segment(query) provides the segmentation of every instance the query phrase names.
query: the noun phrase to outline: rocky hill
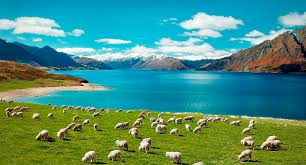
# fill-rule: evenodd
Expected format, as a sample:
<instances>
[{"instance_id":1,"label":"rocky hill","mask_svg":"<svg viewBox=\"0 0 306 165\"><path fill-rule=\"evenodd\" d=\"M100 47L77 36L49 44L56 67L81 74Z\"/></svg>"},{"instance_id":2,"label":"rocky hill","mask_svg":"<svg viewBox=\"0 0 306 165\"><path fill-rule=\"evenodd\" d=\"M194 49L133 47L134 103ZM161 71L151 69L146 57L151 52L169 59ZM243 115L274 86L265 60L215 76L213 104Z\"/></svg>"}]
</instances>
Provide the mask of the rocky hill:
<instances>
[{"instance_id":1,"label":"rocky hill","mask_svg":"<svg viewBox=\"0 0 306 165\"><path fill-rule=\"evenodd\" d=\"M89 69L98 70L112 69L112 68L108 66L104 63L100 61L90 58L84 57L74 57L74 59L77 63L81 64Z\"/></svg>"},{"instance_id":2,"label":"rocky hill","mask_svg":"<svg viewBox=\"0 0 306 165\"><path fill-rule=\"evenodd\" d=\"M229 57L223 58L201 67L200 70L214 71L217 70L235 71L250 72L275 72L279 73L296 72L306 72L306 54L305 50L306 44L306 25L304 28L290 32L286 32L280 35L272 40L268 40L256 46L241 51Z\"/></svg>"}]
</instances>

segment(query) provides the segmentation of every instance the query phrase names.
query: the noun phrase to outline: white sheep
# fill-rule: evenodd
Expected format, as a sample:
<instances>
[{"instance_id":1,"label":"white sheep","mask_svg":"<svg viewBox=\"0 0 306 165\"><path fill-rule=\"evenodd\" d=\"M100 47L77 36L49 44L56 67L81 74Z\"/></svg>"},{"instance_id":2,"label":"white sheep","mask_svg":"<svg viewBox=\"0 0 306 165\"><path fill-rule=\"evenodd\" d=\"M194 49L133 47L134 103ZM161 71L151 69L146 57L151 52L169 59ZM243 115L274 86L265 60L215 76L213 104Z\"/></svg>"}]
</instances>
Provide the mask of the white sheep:
<instances>
[{"instance_id":1,"label":"white sheep","mask_svg":"<svg viewBox=\"0 0 306 165\"><path fill-rule=\"evenodd\" d=\"M121 123L117 123L115 127L115 129L127 129L129 125L129 123L128 122L125 122Z\"/></svg>"},{"instance_id":2,"label":"white sheep","mask_svg":"<svg viewBox=\"0 0 306 165\"><path fill-rule=\"evenodd\" d=\"M249 140L243 139L240 141L243 146L247 146L254 147L254 141L253 140Z\"/></svg>"},{"instance_id":3,"label":"white sheep","mask_svg":"<svg viewBox=\"0 0 306 165\"><path fill-rule=\"evenodd\" d=\"M25 112L29 110L29 107L21 107L19 110L19 112Z\"/></svg>"},{"instance_id":4,"label":"white sheep","mask_svg":"<svg viewBox=\"0 0 306 165\"><path fill-rule=\"evenodd\" d=\"M175 117L173 117L167 120L169 121L166 122L170 123L174 123L175 121Z\"/></svg>"},{"instance_id":5,"label":"white sheep","mask_svg":"<svg viewBox=\"0 0 306 165\"><path fill-rule=\"evenodd\" d=\"M158 124L158 122L152 122L151 124L151 128L153 128L157 126Z\"/></svg>"},{"instance_id":6,"label":"white sheep","mask_svg":"<svg viewBox=\"0 0 306 165\"><path fill-rule=\"evenodd\" d=\"M54 114L53 113L49 113L47 117L50 119L53 119L54 118Z\"/></svg>"},{"instance_id":7,"label":"white sheep","mask_svg":"<svg viewBox=\"0 0 306 165\"><path fill-rule=\"evenodd\" d=\"M260 147L261 149L265 149L269 150L273 149L274 150L278 150L280 148L280 144L281 144L280 140L267 140L269 141L265 141Z\"/></svg>"},{"instance_id":8,"label":"white sheep","mask_svg":"<svg viewBox=\"0 0 306 165\"><path fill-rule=\"evenodd\" d=\"M121 155L121 151L119 150L113 150L115 151L111 151L108 156L108 159L114 161L112 160L116 160L120 159Z\"/></svg>"},{"instance_id":9,"label":"white sheep","mask_svg":"<svg viewBox=\"0 0 306 165\"><path fill-rule=\"evenodd\" d=\"M22 117L23 116L23 112L16 112L14 116L17 117ZM12 114L12 116L13 116L13 115Z\"/></svg>"},{"instance_id":10,"label":"white sheep","mask_svg":"<svg viewBox=\"0 0 306 165\"><path fill-rule=\"evenodd\" d=\"M129 130L129 134L133 136L135 138L139 137L138 136L138 128L132 128Z\"/></svg>"},{"instance_id":11,"label":"white sheep","mask_svg":"<svg viewBox=\"0 0 306 165\"><path fill-rule=\"evenodd\" d=\"M171 135L177 135L178 133L178 129L177 128L173 128L170 132Z\"/></svg>"},{"instance_id":12,"label":"white sheep","mask_svg":"<svg viewBox=\"0 0 306 165\"><path fill-rule=\"evenodd\" d=\"M183 118L185 119L183 120L188 121L192 121L196 118L193 116L188 116Z\"/></svg>"},{"instance_id":13,"label":"white sheep","mask_svg":"<svg viewBox=\"0 0 306 165\"><path fill-rule=\"evenodd\" d=\"M58 139L63 140L64 139L66 134L67 134L68 129L67 128L64 128L60 129L57 133L57 138L60 138Z\"/></svg>"},{"instance_id":14,"label":"white sheep","mask_svg":"<svg viewBox=\"0 0 306 165\"><path fill-rule=\"evenodd\" d=\"M158 114L158 118L161 118L162 112Z\"/></svg>"},{"instance_id":15,"label":"white sheep","mask_svg":"<svg viewBox=\"0 0 306 165\"><path fill-rule=\"evenodd\" d=\"M144 138L141 142L141 143L144 142L148 142L151 146L152 142L152 139L150 138Z\"/></svg>"},{"instance_id":16,"label":"white sheep","mask_svg":"<svg viewBox=\"0 0 306 165\"><path fill-rule=\"evenodd\" d=\"M81 124L77 124L71 129L74 131L82 131L83 129L83 125Z\"/></svg>"},{"instance_id":17,"label":"white sheep","mask_svg":"<svg viewBox=\"0 0 306 165\"><path fill-rule=\"evenodd\" d=\"M155 122L157 120L153 117L151 117L150 120L151 123Z\"/></svg>"},{"instance_id":18,"label":"white sheep","mask_svg":"<svg viewBox=\"0 0 306 165\"><path fill-rule=\"evenodd\" d=\"M241 153L238 157L238 159L241 161L245 161L248 157L248 160L251 160L252 154L252 150L248 150L250 149L246 150L242 152Z\"/></svg>"},{"instance_id":19,"label":"white sheep","mask_svg":"<svg viewBox=\"0 0 306 165\"><path fill-rule=\"evenodd\" d=\"M162 118L158 118L156 121L157 123L163 125L164 123L164 119Z\"/></svg>"},{"instance_id":20,"label":"white sheep","mask_svg":"<svg viewBox=\"0 0 306 165\"><path fill-rule=\"evenodd\" d=\"M144 142L141 142L139 147L139 151L144 151L145 153L149 153L148 152L150 148L150 144L146 141L142 141Z\"/></svg>"},{"instance_id":21,"label":"white sheep","mask_svg":"<svg viewBox=\"0 0 306 165\"><path fill-rule=\"evenodd\" d=\"M164 134L165 133L167 129L166 130L166 125L157 125L157 127L155 129L156 133L159 134Z\"/></svg>"},{"instance_id":22,"label":"white sheep","mask_svg":"<svg viewBox=\"0 0 306 165\"><path fill-rule=\"evenodd\" d=\"M99 127L98 129L99 125L96 123L93 125L94 131L99 131Z\"/></svg>"},{"instance_id":23,"label":"white sheep","mask_svg":"<svg viewBox=\"0 0 306 165\"><path fill-rule=\"evenodd\" d=\"M277 140L277 136L272 135L274 136L269 136L266 140L266 141Z\"/></svg>"},{"instance_id":24,"label":"white sheep","mask_svg":"<svg viewBox=\"0 0 306 165\"><path fill-rule=\"evenodd\" d=\"M7 111L5 112L7 117L11 117L11 115L9 111Z\"/></svg>"},{"instance_id":25,"label":"white sheep","mask_svg":"<svg viewBox=\"0 0 306 165\"><path fill-rule=\"evenodd\" d=\"M63 113L66 113L68 110L68 108L64 108L63 111Z\"/></svg>"},{"instance_id":26,"label":"white sheep","mask_svg":"<svg viewBox=\"0 0 306 165\"><path fill-rule=\"evenodd\" d=\"M73 115L73 122L78 122L80 120L80 116L79 115L75 115L74 117Z\"/></svg>"},{"instance_id":27,"label":"white sheep","mask_svg":"<svg viewBox=\"0 0 306 165\"><path fill-rule=\"evenodd\" d=\"M166 157L170 158L174 163L175 160L175 163L178 163L176 164L181 163L182 155L180 152L166 152Z\"/></svg>"},{"instance_id":28,"label":"white sheep","mask_svg":"<svg viewBox=\"0 0 306 165\"><path fill-rule=\"evenodd\" d=\"M81 160L83 161L81 162L94 162L96 159L96 152L94 151L90 151L86 153Z\"/></svg>"},{"instance_id":29,"label":"white sheep","mask_svg":"<svg viewBox=\"0 0 306 165\"><path fill-rule=\"evenodd\" d=\"M48 140L48 130L42 130L41 133L40 131L36 137L36 140L42 140L40 139L47 140Z\"/></svg>"},{"instance_id":30,"label":"white sheep","mask_svg":"<svg viewBox=\"0 0 306 165\"><path fill-rule=\"evenodd\" d=\"M255 128L255 123L249 123L248 128L253 129Z\"/></svg>"},{"instance_id":31,"label":"white sheep","mask_svg":"<svg viewBox=\"0 0 306 165\"><path fill-rule=\"evenodd\" d=\"M200 133L202 129L202 127L201 126L197 126L193 131L193 133Z\"/></svg>"},{"instance_id":32,"label":"white sheep","mask_svg":"<svg viewBox=\"0 0 306 165\"><path fill-rule=\"evenodd\" d=\"M40 120L40 114L39 113L35 113L32 115L32 119L35 120Z\"/></svg>"},{"instance_id":33,"label":"white sheep","mask_svg":"<svg viewBox=\"0 0 306 165\"><path fill-rule=\"evenodd\" d=\"M198 162L193 164L191 165L206 165L202 162Z\"/></svg>"},{"instance_id":34,"label":"white sheep","mask_svg":"<svg viewBox=\"0 0 306 165\"><path fill-rule=\"evenodd\" d=\"M191 126L189 124L185 124L185 127L188 132L189 132L193 131L191 130Z\"/></svg>"},{"instance_id":35,"label":"white sheep","mask_svg":"<svg viewBox=\"0 0 306 165\"><path fill-rule=\"evenodd\" d=\"M243 129L242 133L250 133L251 129L251 128L248 127L248 128Z\"/></svg>"},{"instance_id":36,"label":"white sheep","mask_svg":"<svg viewBox=\"0 0 306 165\"><path fill-rule=\"evenodd\" d=\"M115 144L116 146L125 150L128 151L128 142L124 140L120 141L121 140L116 140Z\"/></svg>"},{"instance_id":37,"label":"white sheep","mask_svg":"<svg viewBox=\"0 0 306 165\"><path fill-rule=\"evenodd\" d=\"M182 124L182 120L183 122L182 118L176 118L175 121L176 124Z\"/></svg>"},{"instance_id":38,"label":"white sheep","mask_svg":"<svg viewBox=\"0 0 306 165\"><path fill-rule=\"evenodd\" d=\"M53 105L52 110L56 110L57 108L58 107L54 106Z\"/></svg>"},{"instance_id":39,"label":"white sheep","mask_svg":"<svg viewBox=\"0 0 306 165\"><path fill-rule=\"evenodd\" d=\"M136 120L133 125L133 127L138 128L140 128L141 124L141 121L137 120Z\"/></svg>"},{"instance_id":40,"label":"white sheep","mask_svg":"<svg viewBox=\"0 0 306 165\"><path fill-rule=\"evenodd\" d=\"M241 121L239 120L235 121L230 122L230 125L236 126L240 126Z\"/></svg>"},{"instance_id":41,"label":"white sheep","mask_svg":"<svg viewBox=\"0 0 306 165\"><path fill-rule=\"evenodd\" d=\"M89 119L85 119L83 122L83 125L87 125L91 122L90 121Z\"/></svg>"},{"instance_id":42,"label":"white sheep","mask_svg":"<svg viewBox=\"0 0 306 165\"><path fill-rule=\"evenodd\" d=\"M97 117L101 116L99 112L94 112L93 117Z\"/></svg>"},{"instance_id":43,"label":"white sheep","mask_svg":"<svg viewBox=\"0 0 306 165\"><path fill-rule=\"evenodd\" d=\"M70 129L71 129L77 124L75 123L71 123L65 128Z\"/></svg>"}]
</instances>

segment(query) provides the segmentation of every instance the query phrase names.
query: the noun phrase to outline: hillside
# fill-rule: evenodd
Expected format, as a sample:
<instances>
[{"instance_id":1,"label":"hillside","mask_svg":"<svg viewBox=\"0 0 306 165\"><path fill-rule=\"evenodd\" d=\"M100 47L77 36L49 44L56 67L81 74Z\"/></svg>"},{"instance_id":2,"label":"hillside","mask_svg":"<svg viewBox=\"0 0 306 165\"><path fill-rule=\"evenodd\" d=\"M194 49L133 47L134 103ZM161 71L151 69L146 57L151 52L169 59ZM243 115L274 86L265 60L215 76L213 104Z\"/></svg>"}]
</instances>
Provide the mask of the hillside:
<instances>
[{"instance_id":1,"label":"hillside","mask_svg":"<svg viewBox=\"0 0 306 165\"><path fill-rule=\"evenodd\" d=\"M0 142L4 147L0 147L0 164L41 164L42 161L45 164L82 164L81 159L85 153L92 150L97 153L97 160L96 164L115 164L138 165L146 164L173 165L172 161L165 156L165 152L172 151L182 152L182 163L186 165L195 163L201 161L206 164L239 164L237 157L243 151L249 148L240 144L240 140L246 136L240 132L247 126L250 119L246 118L229 118L230 121L241 120L241 126L232 126L225 122L209 122L205 128L200 133L196 134L189 132L185 129L185 123L189 123L194 130L197 122L187 122L185 121L181 124L167 123L167 132L164 134L156 134L155 129L150 127L149 117L145 117L144 122L139 129L139 138L134 138L127 133L129 129L123 130L115 130L114 127L118 122L130 122L130 129L133 123L138 117L140 111L134 111L127 113L123 110L121 113L114 110L108 111L100 111L101 117L93 117L91 112L76 110L68 110L65 114L60 106L56 110L52 110L52 106L21 103L6 103L0 102L0 109L4 110L5 108L18 106L25 107L30 107L29 111L24 113L22 117L6 117L4 112L0 114ZM256 129L252 130L250 135L253 136L255 143L255 148L252 155L252 160L242 164L261 164L266 165L289 164L305 164L306 145L305 140L305 121L294 121L263 119L257 119L251 118L256 121ZM90 124L84 126L83 131L75 131L69 130L67 135L64 140L59 140L56 136L57 131L67 126L75 115L79 115L81 120L75 123L81 123L86 119L90 119ZM115 140L126 140L130 149L127 151L122 151L122 158L118 161L112 161L107 159L108 152L118 149L115 145ZM280 150L276 151L260 150L259 145L272 135L276 135L282 142ZM138 150L139 144L142 139L148 137L152 139L152 144L147 154ZM180 114L166 113L161 116L166 121L173 116L180 117L184 117L190 115L195 115L197 121L203 117L203 114ZM48 130L50 138L46 141L40 141L35 139L36 135L44 129ZM178 135L170 135L169 131L174 128L178 128L179 132ZM31 116L35 113L40 113L41 120L33 120ZM93 125L95 123L99 124L100 131L94 131ZM48 113L54 113L54 119L47 119ZM157 117L157 112L151 112L151 117Z\"/></svg>"},{"instance_id":2,"label":"hillside","mask_svg":"<svg viewBox=\"0 0 306 165\"><path fill-rule=\"evenodd\" d=\"M99 70L112 69L112 68L108 66L104 63L100 61L90 58L84 57L74 57L74 59L77 63L81 64L89 69Z\"/></svg>"},{"instance_id":3,"label":"hillside","mask_svg":"<svg viewBox=\"0 0 306 165\"><path fill-rule=\"evenodd\" d=\"M268 40L256 46L252 47L248 49L242 50L235 54L229 57L223 58L212 62L201 67L200 70L214 71L217 70L235 71L250 72L276 72L280 73L295 72L306 72L306 49L305 51L306 43L306 25L304 28L290 32L286 32L280 35L272 40Z\"/></svg>"}]
</instances>

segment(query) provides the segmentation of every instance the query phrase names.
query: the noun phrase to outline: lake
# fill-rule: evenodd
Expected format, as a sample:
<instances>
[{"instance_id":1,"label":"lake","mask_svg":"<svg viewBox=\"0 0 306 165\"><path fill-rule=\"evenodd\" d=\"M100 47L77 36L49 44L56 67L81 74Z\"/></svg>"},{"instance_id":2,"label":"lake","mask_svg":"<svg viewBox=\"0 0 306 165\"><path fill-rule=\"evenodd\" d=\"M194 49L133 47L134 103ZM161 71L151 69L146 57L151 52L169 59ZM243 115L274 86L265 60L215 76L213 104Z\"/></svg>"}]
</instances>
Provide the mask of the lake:
<instances>
[{"instance_id":1,"label":"lake","mask_svg":"<svg viewBox=\"0 0 306 165\"><path fill-rule=\"evenodd\" d=\"M90 106L101 108L128 109L149 109L154 111L175 112L201 112L207 114L217 114L255 116L296 119L306 119L306 74L266 74L244 73L222 72L182 71L161 71L139 70L102 70L100 71L57 71L53 73L67 74L84 78L94 83L111 88L113 89L109 91L64 91L51 93L50 95L41 97L31 97L18 99L18 101L22 101L45 104L50 103L57 105Z\"/></svg>"}]
</instances>

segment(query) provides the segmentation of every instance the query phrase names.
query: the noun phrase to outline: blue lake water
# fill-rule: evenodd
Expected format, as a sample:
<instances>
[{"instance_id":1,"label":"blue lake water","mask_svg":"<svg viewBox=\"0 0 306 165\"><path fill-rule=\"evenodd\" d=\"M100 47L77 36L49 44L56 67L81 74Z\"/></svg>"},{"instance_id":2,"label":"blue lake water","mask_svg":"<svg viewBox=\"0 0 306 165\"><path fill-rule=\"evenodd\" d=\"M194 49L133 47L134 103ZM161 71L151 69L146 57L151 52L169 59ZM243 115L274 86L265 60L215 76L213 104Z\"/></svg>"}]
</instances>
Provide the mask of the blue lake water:
<instances>
[{"instance_id":1,"label":"blue lake water","mask_svg":"<svg viewBox=\"0 0 306 165\"><path fill-rule=\"evenodd\" d=\"M52 73L57 73L68 74L84 78L91 82L112 88L112 91L67 91L55 92L47 96L32 98L23 98L18 100L43 104L50 103L57 105L92 106L96 107L126 109L148 109L156 111L179 112L200 112L208 114L217 114L236 115L259 116L296 119L306 119L306 75L268 74L241 73L221 72L178 71L146 71L124 70L109 70L105 71L58 71Z\"/></svg>"}]
</instances>

